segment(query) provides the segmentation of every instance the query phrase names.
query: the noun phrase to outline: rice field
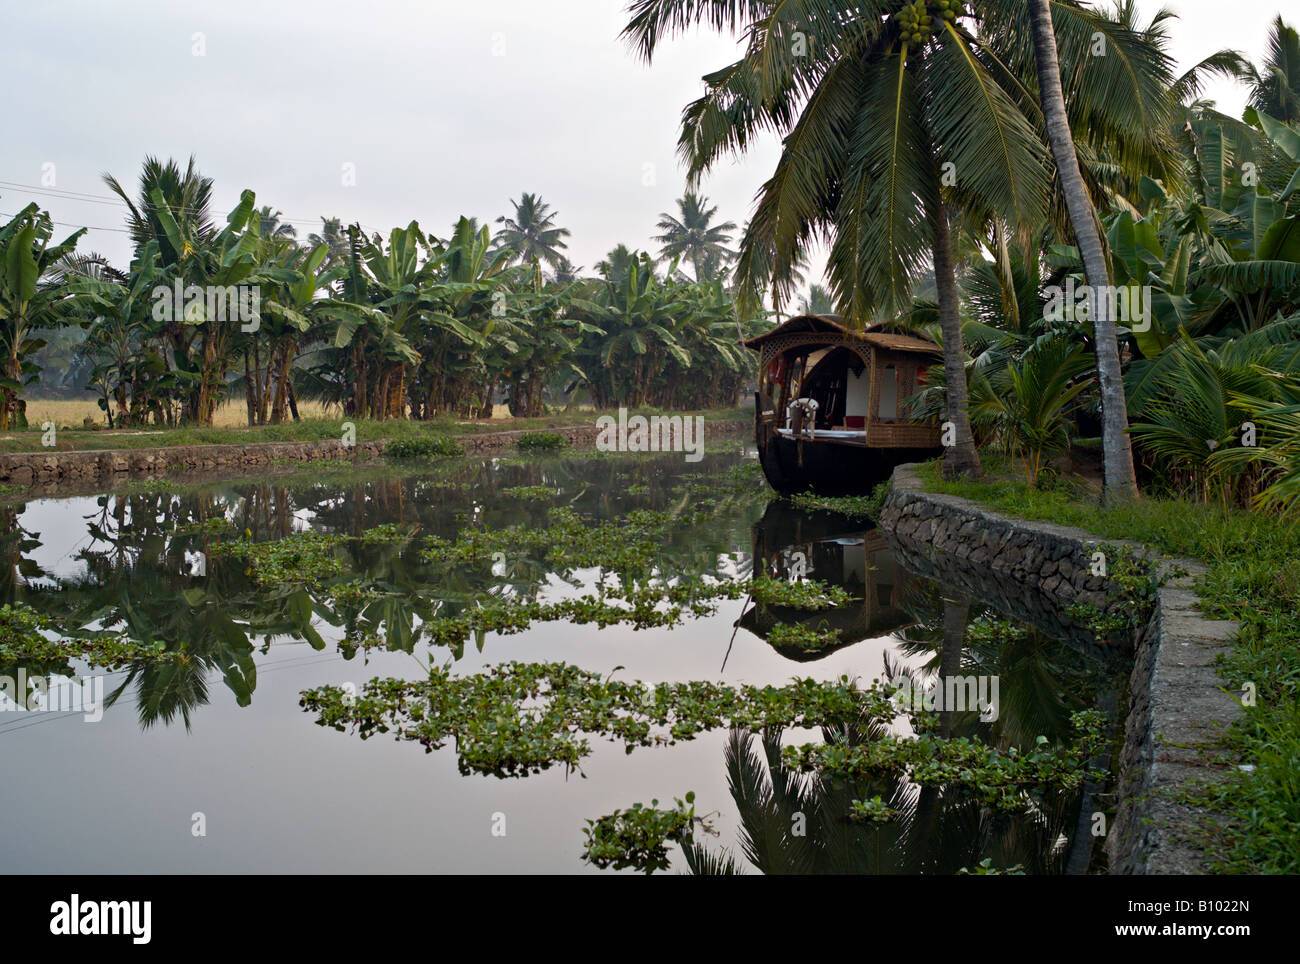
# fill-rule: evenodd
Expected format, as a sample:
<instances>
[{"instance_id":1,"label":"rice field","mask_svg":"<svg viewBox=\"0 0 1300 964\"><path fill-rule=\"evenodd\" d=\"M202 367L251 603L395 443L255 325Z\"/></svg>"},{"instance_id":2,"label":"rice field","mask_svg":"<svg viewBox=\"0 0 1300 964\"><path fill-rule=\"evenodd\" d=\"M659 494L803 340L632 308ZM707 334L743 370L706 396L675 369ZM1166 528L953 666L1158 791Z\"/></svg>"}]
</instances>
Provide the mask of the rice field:
<instances>
[{"instance_id":1,"label":"rice field","mask_svg":"<svg viewBox=\"0 0 1300 964\"><path fill-rule=\"evenodd\" d=\"M28 400L26 409L29 427L37 430L46 421L52 422L59 428L83 428L87 417L104 429L108 425L106 416L93 398L82 399ZM247 408L242 398L224 403L216 412L214 426L220 428L234 428L247 426ZM299 411L302 418L340 418L341 414L338 406L329 406L316 402L300 402Z\"/></svg>"}]
</instances>

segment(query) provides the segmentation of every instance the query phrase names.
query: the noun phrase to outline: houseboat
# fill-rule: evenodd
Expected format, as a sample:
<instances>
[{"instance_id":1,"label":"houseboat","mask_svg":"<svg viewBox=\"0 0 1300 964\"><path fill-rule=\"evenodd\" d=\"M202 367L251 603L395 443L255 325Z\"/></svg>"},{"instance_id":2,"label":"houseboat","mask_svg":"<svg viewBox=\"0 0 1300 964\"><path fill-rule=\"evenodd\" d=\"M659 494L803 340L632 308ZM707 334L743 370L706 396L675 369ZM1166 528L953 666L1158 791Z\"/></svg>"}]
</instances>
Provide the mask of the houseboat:
<instances>
[{"instance_id":1,"label":"houseboat","mask_svg":"<svg viewBox=\"0 0 1300 964\"><path fill-rule=\"evenodd\" d=\"M859 329L845 325L836 315L802 315L743 343L759 354L759 375L755 406L755 438L763 471L770 485L782 494L809 491L827 495L865 494L889 476L896 465L932 458L941 452L940 427L904 418L903 403L918 389L929 366L941 363L941 349L933 342L914 333L898 333L878 324Z\"/></svg>"}]
</instances>

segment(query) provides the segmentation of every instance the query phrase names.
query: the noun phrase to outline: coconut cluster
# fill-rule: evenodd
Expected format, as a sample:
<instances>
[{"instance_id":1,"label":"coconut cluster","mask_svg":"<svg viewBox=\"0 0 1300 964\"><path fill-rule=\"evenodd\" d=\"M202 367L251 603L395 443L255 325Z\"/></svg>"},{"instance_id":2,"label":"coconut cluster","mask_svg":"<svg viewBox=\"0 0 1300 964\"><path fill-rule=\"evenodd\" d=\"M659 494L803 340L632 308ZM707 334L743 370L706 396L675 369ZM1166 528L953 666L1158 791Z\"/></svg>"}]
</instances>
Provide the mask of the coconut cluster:
<instances>
[{"instance_id":1,"label":"coconut cluster","mask_svg":"<svg viewBox=\"0 0 1300 964\"><path fill-rule=\"evenodd\" d=\"M957 17L967 15L961 0L916 0L916 2L903 6L896 16L900 29L901 39L906 43L914 43L923 44L934 35L934 19L935 15L945 22L953 22Z\"/></svg>"}]
</instances>

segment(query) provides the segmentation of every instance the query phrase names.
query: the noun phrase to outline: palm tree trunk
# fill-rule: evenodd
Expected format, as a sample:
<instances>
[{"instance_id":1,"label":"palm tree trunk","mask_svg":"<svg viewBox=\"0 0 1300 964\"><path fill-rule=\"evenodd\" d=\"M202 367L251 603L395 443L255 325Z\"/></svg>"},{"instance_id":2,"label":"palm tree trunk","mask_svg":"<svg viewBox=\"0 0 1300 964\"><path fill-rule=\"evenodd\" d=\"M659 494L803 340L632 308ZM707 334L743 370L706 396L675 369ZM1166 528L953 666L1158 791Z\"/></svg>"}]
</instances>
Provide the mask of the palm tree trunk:
<instances>
[{"instance_id":1,"label":"palm tree trunk","mask_svg":"<svg viewBox=\"0 0 1300 964\"><path fill-rule=\"evenodd\" d=\"M928 205L933 238L933 256L946 379L947 418L954 428L955 444L947 449L943 458L944 475L978 478L983 475L980 459L975 446L968 411L968 391L956 276L952 253L948 210L937 195Z\"/></svg>"},{"instance_id":2,"label":"palm tree trunk","mask_svg":"<svg viewBox=\"0 0 1300 964\"><path fill-rule=\"evenodd\" d=\"M250 369L250 360L248 348L246 346L243 351L243 358L245 374L245 391L248 425L252 426L256 425L256 412L255 398L257 387L257 382Z\"/></svg>"},{"instance_id":3,"label":"palm tree trunk","mask_svg":"<svg viewBox=\"0 0 1300 964\"><path fill-rule=\"evenodd\" d=\"M1130 438L1115 321L1109 294L1109 271L1092 202L1082 176L1065 106L1049 0L1028 0L1041 99L1047 131L1066 205L1076 238L1089 290L1089 308L1094 328L1098 382L1102 416L1104 472L1103 500L1106 504L1136 498L1138 494Z\"/></svg>"}]
</instances>

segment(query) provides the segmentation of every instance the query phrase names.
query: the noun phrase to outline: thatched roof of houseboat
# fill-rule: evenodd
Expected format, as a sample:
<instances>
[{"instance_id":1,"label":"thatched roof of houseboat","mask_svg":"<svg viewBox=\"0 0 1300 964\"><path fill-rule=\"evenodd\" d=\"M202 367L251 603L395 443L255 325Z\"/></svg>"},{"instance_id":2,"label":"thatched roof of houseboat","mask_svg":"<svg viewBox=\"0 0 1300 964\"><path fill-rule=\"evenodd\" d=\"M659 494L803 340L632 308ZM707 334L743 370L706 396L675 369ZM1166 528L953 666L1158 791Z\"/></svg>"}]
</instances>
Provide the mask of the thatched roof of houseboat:
<instances>
[{"instance_id":1,"label":"thatched roof of houseboat","mask_svg":"<svg viewBox=\"0 0 1300 964\"><path fill-rule=\"evenodd\" d=\"M792 318L771 330L745 341L744 346L758 351L765 342L780 335L796 333L822 333L831 336L865 342L874 346L897 351L922 353L930 355L941 351L937 344L916 333L904 334L887 330L888 326L883 323L874 324L862 329L851 327L841 321L839 315L803 315Z\"/></svg>"}]
</instances>

